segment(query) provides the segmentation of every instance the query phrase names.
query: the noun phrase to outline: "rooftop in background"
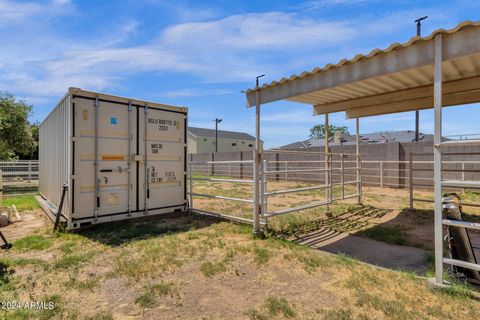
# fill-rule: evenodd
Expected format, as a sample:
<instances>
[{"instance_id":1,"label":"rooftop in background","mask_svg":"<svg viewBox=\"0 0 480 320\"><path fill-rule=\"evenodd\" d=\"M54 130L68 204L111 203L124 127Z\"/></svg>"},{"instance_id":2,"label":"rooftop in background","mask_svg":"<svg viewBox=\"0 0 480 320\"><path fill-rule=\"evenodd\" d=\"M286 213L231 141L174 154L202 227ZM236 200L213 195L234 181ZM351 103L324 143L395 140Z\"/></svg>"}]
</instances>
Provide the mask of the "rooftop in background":
<instances>
[{"instance_id":1,"label":"rooftop in background","mask_svg":"<svg viewBox=\"0 0 480 320\"><path fill-rule=\"evenodd\" d=\"M393 142L413 142L415 139L415 132L411 130L405 130L401 131L385 131L363 134L360 135L360 144L383 144ZM308 140L296 142L276 148L277 149L299 149L315 147L320 147L325 145L325 139L308 139ZM355 135L346 134L345 132L340 134L334 135L329 140L329 146L348 145L355 145ZM429 134L419 133L419 141L433 141L433 135Z\"/></svg>"},{"instance_id":2,"label":"rooftop in background","mask_svg":"<svg viewBox=\"0 0 480 320\"><path fill-rule=\"evenodd\" d=\"M241 132L232 131L218 130L218 139L228 139L249 140L254 141L255 137L247 133ZM196 137L209 138L215 138L215 130L213 129L202 128L192 127L188 127L188 133Z\"/></svg>"}]
</instances>

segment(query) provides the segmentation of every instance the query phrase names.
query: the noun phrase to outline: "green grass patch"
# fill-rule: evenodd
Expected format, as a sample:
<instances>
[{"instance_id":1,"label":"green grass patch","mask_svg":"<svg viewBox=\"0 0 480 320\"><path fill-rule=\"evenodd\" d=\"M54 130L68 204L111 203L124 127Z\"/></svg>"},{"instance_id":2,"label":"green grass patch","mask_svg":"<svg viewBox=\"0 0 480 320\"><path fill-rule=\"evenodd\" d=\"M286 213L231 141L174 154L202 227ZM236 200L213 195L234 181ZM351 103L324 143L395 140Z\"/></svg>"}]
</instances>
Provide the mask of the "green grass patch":
<instances>
[{"instance_id":1,"label":"green grass patch","mask_svg":"<svg viewBox=\"0 0 480 320\"><path fill-rule=\"evenodd\" d=\"M10 196L4 197L2 202L2 206L7 207L13 205L17 206L16 207L19 212L27 210L32 210L39 209L40 207L36 199L35 200L35 195L24 195L20 196Z\"/></svg>"},{"instance_id":2,"label":"green grass patch","mask_svg":"<svg viewBox=\"0 0 480 320\"><path fill-rule=\"evenodd\" d=\"M390 227L377 225L369 229L362 231L361 234L367 237L378 241L382 241L390 244L403 245L408 245L408 236L404 228L400 226L394 226Z\"/></svg>"},{"instance_id":3,"label":"green grass patch","mask_svg":"<svg viewBox=\"0 0 480 320\"><path fill-rule=\"evenodd\" d=\"M219 273L225 272L227 268L224 262L212 262L208 261L203 263L200 267L200 270L203 275L209 278L210 278Z\"/></svg>"},{"instance_id":4,"label":"green grass patch","mask_svg":"<svg viewBox=\"0 0 480 320\"><path fill-rule=\"evenodd\" d=\"M89 320L114 320L114 319L113 315L109 312L105 311L99 311L94 315L90 317L87 317L84 319Z\"/></svg>"},{"instance_id":5,"label":"green grass patch","mask_svg":"<svg viewBox=\"0 0 480 320\"><path fill-rule=\"evenodd\" d=\"M351 310L347 309L336 309L332 310L327 310L323 316L323 320L347 320L354 319L354 317Z\"/></svg>"},{"instance_id":6,"label":"green grass patch","mask_svg":"<svg viewBox=\"0 0 480 320\"><path fill-rule=\"evenodd\" d=\"M36 258L15 258L11 259L9 258L5 258L7 259L0 260L0 263L5 263L10 266L15 267L24 267L29 265L33 265L33 266L37 265L42 266L46 265L48 262L44 260Z\"/></svg>"},{"instance_id":7,"label":"green grass patch","mask_svg":"<svg viewBox=\"0 0 480 320\"><path fill-rule=\"evenodd\" d=\"M13 248L14 250L23 251L44 250L50 248L52 245L52 238L50 237L38 235L30 235L32 236L27 236L13 242Z\"/></svg>"},{"instance_id":8,"label":"green grass patch","mask_svg":"<svg viewBox=\"0 0 480 320\"><path fill-rule=\"evenodd\" d=\"M46 308L41 310L39 316L40 319L51 319L60 314L63 310L61 303L61 296L58 294L47 295L44 299L42 299L46 304L47 306L51 304L52 304L53 308Z\"/></svg>"},{"instance_id":9,"label":"green grass patch","mask_svg":"<svg viewBox=\"0 0 480 320\"><path fill-rule=\"evenodd\" d=\"M0 293L9 291L13 291L15 288L12 277L14 271L9 263L9 261L3 259L1 260L0 261Z\"/></svg>"},{"instance_id":10,"label":"green grass patch","mask_svg":"<svg viewBox=\"0 0 480 320\"><path fill-rule=\"evenodd\" d=\"M156 300L154 292L150 291L148 291L139 296L135 299L135 303L139 305L142 308L150 308L154 306L156 302Z\"/></svg>"},{"instance_id":11,"label":"green grass patch","mask_svg":"<svg viewBox=\"0 0 480 320\"><path fill-rule=\"evenodd\" d=\"M95 253L93 252L86 252L88 253L78 254L68 254L63 256L55 261L53 265L55 269L66 269L76 267L83 263L87 262L88 261L93 257Z\"/></svg>"},{"instance_id":12,"label":"green grass patch","mask_svg":"<svg viewBox=\"0 0 480 320\"><path fill-rule=\"evenodd\" d=\"M272 254L267 248L256 247L255 246L253 251L254 253L254 261L257 265L261 265L266 264L269 260L271 258Z\"/></svg>"},{"instance_id":13,"label":"green grass patch","mask_svg":"<svg viewBox=\"0 0 480 320\"><path fill-rule=\"evenodd\" d=\"M289 303L287 299L281 297L269 296L264 302L259 310L253 308L248 310L245 314L247 316L252 320L256 320L277 319L281 316L288 319L296 317L296 312L293 304Z\"/></svg>"},{"instance_id":14,"label":"green grass patch","mask_svg":"<svg viewBox=\"0 0 480 320\"><path fill-rule=\"evenodd\" d=\"M271 296L266 299L265 303L265 307L270 315L276 316L280 314L281 314L286 318L292 318L294 317L296 313L292 305L284 298L280 298L272 296Z\"/></svg>"},{"instance_id":15,"label":"green grass patch","mask_svg":"<svg viewBox=\"0 0 480 320\"><path fill-rule=\"evenodd\" d=\"M96 277L92 277L84 280L80 280L75 277L75 275L71 275L69 280L65 283L65 287L72 288L84 291L88 291L93 292L96 287L97 287L99 283L99 279Z\"/></svg>"},{"instance_id":16,"label":"green grass patch","mask_svg":"<svg viewBox=\"0 0 480 320\"><path fill-rule=\"evenodd\" d=\"M166 295L175 296L177 293L172 282L163 282L147 287L146 291L135 299L135 303L139 305L140 307L145 308L151 308L156 304L158 296L164 296Z\"/></svg>"},{"instance_id":17,"label":"green grass patch","mask_svg":"<svg viewBox=\"0 0 480 320\"><path fill-rule=\"evenodd\" d=\"M255 309L249 309L245 314L249 319L254 320L268 320L269 318L268 316L263 314L259 311Z\"/></svg>"}]
</instances>

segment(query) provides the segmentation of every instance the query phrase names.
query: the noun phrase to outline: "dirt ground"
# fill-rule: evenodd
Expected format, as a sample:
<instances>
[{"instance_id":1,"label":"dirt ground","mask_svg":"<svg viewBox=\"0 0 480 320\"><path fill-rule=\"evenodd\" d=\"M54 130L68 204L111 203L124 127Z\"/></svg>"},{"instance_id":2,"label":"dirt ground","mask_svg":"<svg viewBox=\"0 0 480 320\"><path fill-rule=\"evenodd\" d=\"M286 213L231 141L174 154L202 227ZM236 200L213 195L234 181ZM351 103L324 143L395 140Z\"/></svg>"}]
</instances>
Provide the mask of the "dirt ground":
<instances>
[{"instance_id":1,"label":"dirt ground","mask_svg":"<svg viewBox=\"0 0 480 320\"><path fill-rule=\"evenodd\" d=\"M1 230L7 238L8 241L13 241L35 233L46 228L50 222L42 210L36 210L29 210L23 211L21 215L22 221L10 224L7 226L2 228Z\"/></svg>"},{"instance_id":2,"label":"dirt ground","mask_svg":"<svg viewBox=\"0 0 480 320\"><path fill-rule=\"evenodd\" d=\"M295 319L475 319L480 317L480 299L463 285L458 284L446 291L434 291L428 288L426 281L407 272L379 269L342 254L334 255L310 245L299 245L296 240L325 228L344 240L335 241L330 238L329 246L353 237L349 244L365 240L364 251L375 251L371 243L417 250L424 250L432 240L431 226L425 226L433 221L429 211L419 213L402 210L409 205L404 191L366 188L362 206L358 206L353 199L332 206L333 217L327 218L322 208L308 211L305 215L287 215L272 219L270 236L266 239L254 239L251 234L251 227L188 214L99 226L77 234L51 233L51 225L38 210L20 212L24 222L2 229L8 237L15 240L13 250L1 253L0 301L54 301L54 310L9 310L0 315L2 319ZM402 235L413 241L401 246L375 240L366 230L385 225L402 225ZM272 202L272 207L295 205L319 196L305 192L299 199L284 197ZM218 200L216 207L241 215L243 207L235 207L236 212L226 203ZM227 194L245 197L249 190L220 188ZM196 200L196 205L213 206L209 201Z\"/></svg>"}]
</instances>

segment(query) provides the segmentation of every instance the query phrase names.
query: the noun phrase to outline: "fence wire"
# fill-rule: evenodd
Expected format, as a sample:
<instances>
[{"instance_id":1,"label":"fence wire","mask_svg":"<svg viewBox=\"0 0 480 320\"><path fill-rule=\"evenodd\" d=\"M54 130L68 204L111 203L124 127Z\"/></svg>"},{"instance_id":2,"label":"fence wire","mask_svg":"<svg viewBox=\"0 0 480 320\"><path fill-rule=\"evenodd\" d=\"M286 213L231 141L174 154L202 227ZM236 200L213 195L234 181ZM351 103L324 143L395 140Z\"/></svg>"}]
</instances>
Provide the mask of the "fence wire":
<instances>
[{"instance_id":1,"label":"fence wire","mask_svg":"<svg viewBox=\"0 0 480 320\"><path fill-rule=\"evenodd\" d=\"M19 160L15 161L0 161L0 169L2 178L3 190L3 194L6 195L25 194L38 192L39 184L39 164L38 160Z\"/></svg>"}]
</instances>

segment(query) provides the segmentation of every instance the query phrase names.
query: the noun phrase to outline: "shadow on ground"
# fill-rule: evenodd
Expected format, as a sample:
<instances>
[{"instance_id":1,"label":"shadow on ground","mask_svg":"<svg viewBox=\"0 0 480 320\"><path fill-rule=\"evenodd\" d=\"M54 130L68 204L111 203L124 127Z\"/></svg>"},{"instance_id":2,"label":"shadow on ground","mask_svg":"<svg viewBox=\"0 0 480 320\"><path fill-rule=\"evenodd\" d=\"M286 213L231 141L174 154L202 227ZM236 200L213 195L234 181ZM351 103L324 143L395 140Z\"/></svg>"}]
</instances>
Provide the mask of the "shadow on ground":
<instances>
[{"instance_id":1,"label":"shadow on ground","mask_svg":"<svg viewBox=\"0 0 480 320\"><path fill-rule=\"evenodd\" d=\"M385 209L368 206L348 211L334 217L321 220L316 223L316 229L305 233L297 234L289 239L295 242L316 249L336 254L340 253L348 255L367 263L391 269L410 271L420 274L424 274L429 270L428 259L431 254L426 250L412 241L407 231L417 221L422 220L422 228L433 228L433 219L430 226L425 224L425 214L418 214L416 219L412 219L409 213L403 211L396 215L389 209ZM404 226L406 220L412 221L408 226Z\"/></svg>"},{"instance_id":2,"label":"shadow on ground","mask_svg":"<svg viewBox=\"0 0 480 320\"><path fill-rule=\"evenodd\" d=\"M186 212L182 213L175 212L171 214L153 216L137 219L101 224L92 226L87 229L80 230L78 233L92 240L106 245L115 247L132 241L152 238L160 236L173 234L205 228L223 221L216 218L197 215Z\"/></svg>"}]
</instances>

